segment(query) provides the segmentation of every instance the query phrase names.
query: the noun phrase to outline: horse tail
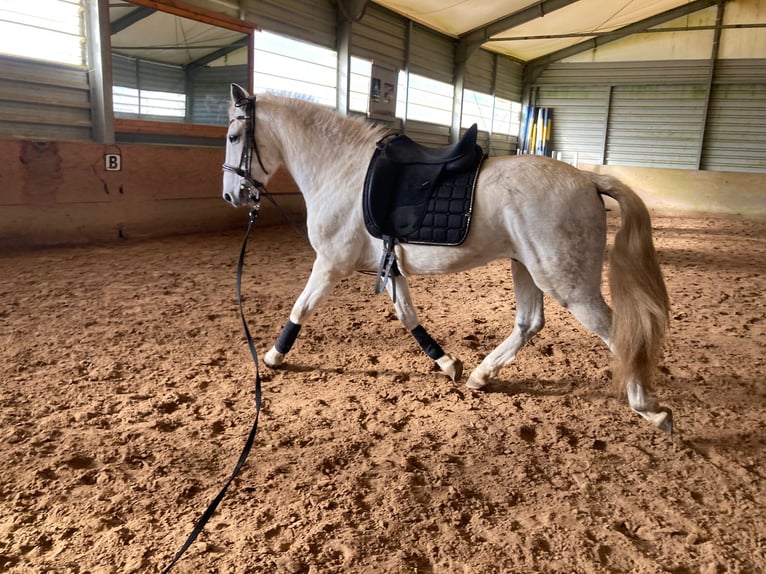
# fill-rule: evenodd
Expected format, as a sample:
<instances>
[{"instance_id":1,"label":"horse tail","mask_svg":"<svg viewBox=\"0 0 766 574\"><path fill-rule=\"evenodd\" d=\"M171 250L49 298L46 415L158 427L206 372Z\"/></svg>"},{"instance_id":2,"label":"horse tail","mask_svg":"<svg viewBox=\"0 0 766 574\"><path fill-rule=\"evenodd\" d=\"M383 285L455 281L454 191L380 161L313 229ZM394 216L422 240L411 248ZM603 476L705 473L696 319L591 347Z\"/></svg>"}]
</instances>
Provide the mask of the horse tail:
<instances>
[{"instance_id":1,"label":"horse tail","mask_svg":"<svg viewBox=\"0 0 766 574\"><path fill-rule=\"evenodd\" d=\"M616 234L609 258L608 278L613 310L611 345L617 361L615 377L622 385L634 380L650 391L653 371L659 359L664 338L669 325L669 299L653 243L650 215L645 205L638 195L616 178L592 174L592 179L600 194L606 195L617 201L621 210L621 225Z\"/></svg>"}]
</instances>

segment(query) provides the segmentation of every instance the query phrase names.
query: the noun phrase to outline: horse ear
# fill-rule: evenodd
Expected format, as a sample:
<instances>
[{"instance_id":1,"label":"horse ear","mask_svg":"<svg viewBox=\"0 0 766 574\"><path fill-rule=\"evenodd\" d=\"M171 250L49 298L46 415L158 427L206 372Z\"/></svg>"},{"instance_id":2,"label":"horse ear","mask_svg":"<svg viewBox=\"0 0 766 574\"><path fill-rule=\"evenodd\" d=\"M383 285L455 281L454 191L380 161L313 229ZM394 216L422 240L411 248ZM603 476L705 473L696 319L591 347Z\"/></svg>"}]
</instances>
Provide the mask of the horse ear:
<instances>
[{"instance_id":1,"label":"horse ear","mask_svg":"<svg viewBox=\"0 0 766 574\"><path fill-rule=\"evenodd\" d=\"M231 87L231 95L232 101L236 103L241 100L249 97L247 91L237 84L232 82Z\"/></svg>"}]
</instances>

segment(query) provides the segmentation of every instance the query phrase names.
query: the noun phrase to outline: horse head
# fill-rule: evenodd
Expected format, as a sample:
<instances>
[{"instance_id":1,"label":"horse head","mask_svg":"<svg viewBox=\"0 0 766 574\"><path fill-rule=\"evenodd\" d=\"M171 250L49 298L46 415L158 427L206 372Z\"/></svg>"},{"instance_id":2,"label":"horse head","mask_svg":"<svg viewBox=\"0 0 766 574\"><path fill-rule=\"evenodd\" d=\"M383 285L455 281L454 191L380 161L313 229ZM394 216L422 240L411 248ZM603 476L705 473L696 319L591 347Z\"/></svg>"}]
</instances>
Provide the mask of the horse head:
<instances>
[{"instance_id":1,"label":"horse head","mask_svg":"<svg viewBox=\"0 0 766 574\"><path fill-rule=\"evenodd\" d=\"M272 172L265 167L256 136L256 98L237 84L231 84L231 105L229 111L229 122L227 134L225 161L223 165L223 198L236 207L257 203L260 192L265 186Z\"/></svg>"}]
</instances>

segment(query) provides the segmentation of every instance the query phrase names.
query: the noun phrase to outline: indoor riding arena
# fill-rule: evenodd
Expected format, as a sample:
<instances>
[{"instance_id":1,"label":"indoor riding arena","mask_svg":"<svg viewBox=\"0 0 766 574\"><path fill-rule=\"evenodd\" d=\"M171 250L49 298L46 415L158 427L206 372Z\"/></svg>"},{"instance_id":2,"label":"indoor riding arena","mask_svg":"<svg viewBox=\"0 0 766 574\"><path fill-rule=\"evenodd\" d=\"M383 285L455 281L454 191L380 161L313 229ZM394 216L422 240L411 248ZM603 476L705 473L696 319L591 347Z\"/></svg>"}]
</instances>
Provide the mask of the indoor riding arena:
<instances>
[{"instance_id":1,"label":"indoor riding arena","mask_svg":"<svg viewBox=\"0 0 766 574\"><path fill-rule=\"evenodd\" d=\"M759 573L766 567L766 0L535 0L479 0L439 3L423 0L42 0L0 3L0 571L15 574L221 573L254 574ZM362 222L363 180L373 154L389 148L373 142L311 171L311 159L353 145L328 135L319 145L287 141L265 106L274 92L292 97L299 108L333 110L333 121L365 133L407 135L408 152L446 178L472 134L486 156L475 178L465 241L453 247L395 244L393 272L385 278L384 241L368 234L328 251L322 238L347 221L337 202L317 200L331 176L353 201L346 212ZM580 227L571 232L583 198L572 203L571 219L554 219L556 199L582 181L616 181L634 190L652 218L642 229L645 258L621 256L620 233L642 209L605 199L606 242L601 289L616 316L622 292L609 277L658 261L670 307L658 303L657 354L639 349L654 415L672 417L672 433L637 407L638 374L625 375L624 358L576 319L576 307L524 270L521 230L532 229L529 241L556 233L565 240L542 259L545 269L586 243ZM504 215L515 251L460 272L407 273L408 249L468 250L493 210L480 194L495 182L519 198L550 176L533 172L527 186L514 183L514 169L536 156L561 177L528 208ZM320 297L308 293L324 261L361 244L374 246L375 266L343 274L308 320L295 320ZM544 295L545 324L502 370L485 369L493 349L532 334L521 295L531 287ZM408 298L397 264L408 280L419 328L400 318ZM399 284L397 307L376 286ZM485 370L491 375L481 390L465 384ZM460 359L463 370L443 368L443 357ZM594 230L604 224L599 203Z\"/></svg>"}]
</instances>

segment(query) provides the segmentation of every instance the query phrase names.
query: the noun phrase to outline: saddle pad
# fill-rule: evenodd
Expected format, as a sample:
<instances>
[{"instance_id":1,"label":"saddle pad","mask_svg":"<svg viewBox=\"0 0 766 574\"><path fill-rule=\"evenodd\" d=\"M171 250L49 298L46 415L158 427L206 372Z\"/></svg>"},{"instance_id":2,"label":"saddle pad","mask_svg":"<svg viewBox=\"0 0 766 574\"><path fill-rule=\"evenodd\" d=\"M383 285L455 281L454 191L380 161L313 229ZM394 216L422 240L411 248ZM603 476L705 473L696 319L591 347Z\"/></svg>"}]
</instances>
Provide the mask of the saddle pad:
<instances>
[{"instance_id":1,"label":"saddle pad","mask_svg":"<svg viewBox=\"0 0 766 574\"><path fill-rule=\"evenodd\" d=\"M473 195L481 166L483 162L481 160L474 170L461 173L453 178L444 178L433 190L419 228L414 232L401 239L402 242L451 246L460 245L465 239L469 230L473 204Z\"/></svg>"}]
</instances>

